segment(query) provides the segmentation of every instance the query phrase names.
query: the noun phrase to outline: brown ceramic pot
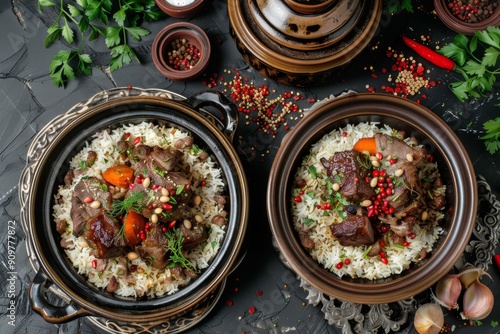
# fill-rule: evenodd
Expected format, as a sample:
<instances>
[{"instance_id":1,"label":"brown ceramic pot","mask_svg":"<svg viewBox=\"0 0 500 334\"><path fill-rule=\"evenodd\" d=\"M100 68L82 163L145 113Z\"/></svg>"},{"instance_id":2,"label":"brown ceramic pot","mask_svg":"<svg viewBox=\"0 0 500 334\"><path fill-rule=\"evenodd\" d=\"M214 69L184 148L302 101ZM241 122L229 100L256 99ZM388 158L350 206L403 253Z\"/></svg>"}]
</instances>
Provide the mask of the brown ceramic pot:
<instances>
[{"instance_id":1,"label":"brown ceramic pot","mask_svg":"<svg viewBox=\"0 0 500 334\"><path fill-rule=\"evenodd\" d=\"M469 23L465 22L454 16L448 7L447 8L448 1L444 0L434 0L434 7L436 12L438 16L445 25L456 32L465 34L466 35L473 35L475 31L483 30L490 26L496 27L500 26L500 3L491 16L484 20L476 23Z\"/></svg>"},{"instance_id":2,"label":"brown ceramic pot","mask_svg":"<svg viewBox=\"0 0 500 334\"><path fill-rule=\"evenodd\" d=\"M278 82L297 86L316 85L322 83L337 70L346 65L364 50L376 33L382 10L383 0L325 1L325 7L318 11L314 10L314 5L308 5L296 0L228 0L228 9L232 35L245 60L262 74ZM305 8L297 11L297 5ZM308 9L311 13L303 13Z\"/></svg>"},{"instance_id":3,"label":"brown ceramic pot","mask_svg":"<svg viewBox=\"0 0 500 334\"><path fill-rule=\"evenodd\" d=\"M211 48L210 40L206 34L201 28L194 24L186 22L178 22L169 25L162 29L156 36L153 42L151 53L153 61L159 72L167 78L178 81L184 81L194 79L203 73L207 67L209 63ZM197 48L202 55L197 62L192 68L186 69L174 69L168 61L168 53L171 48L171 43L177 40L185 40Z\"/></svg>"},{"instance_id":4,"label":"brown ceramic pot","mask_svg":"<svg viewBox=\"0 0 500 334\"><path fill-rule=\"evenodd\" d=\"M362 93L348 95L334 99L320 105L303 118L285 138L275 158L270 174L267 192L267 208L270 225L275 242L286 263L305 281L313 287L323 293L341 300L363 304L377 304L394 302L414 296L432 286L451 269L462 254L469 241L475 223L478 197L473 166L463 146L451 128L436 115L422 106L409 100L389 95ZM341 278L323 267L313 259L301 244L298 234L294 229L291 215L292 193L294 176L304 157L310 154L310 147L326 134L348 124L356 124L362 122L379 122L396 129L405 131L407 135L415 137L437 161L442 178L447 187L446 198L446 215L441 224L444 231L434 246L432 253L400 274L384 279L376 280Z\"/></svg>"},{"instance_id":5,"label":"brown ceramic pot","mask_svg":"<svg viewBox=\"0 0 500 334\"><path fill-rule=\"evenodd\" d=\"M172 17L179 18L187 18L192 17L199 13L203 8L205 4L206 0L192 0L189 4L184 4L188 2L185 0L155 0L156 5L160 8L163 12Z\"/></svg>"},{"instance_id":6,"label":"brown ceramic pot","mask_svg":"<svg viewBox=\"0 0 500 334\"><path fill-rule=\"evenodd\" d=\"M231 142L237 125L237 111L222 94L215 92L202 92L187 99L165 90L131 88L118 88L99 93L88 100L76 105L66 113L57 117L39 132L29 149L26 167L20 179L21 222L27 236L28 250L37 273L30 288L30 297L34 310L42 315L46 321L56 323L69 321L82 316L99 317L130 325L137 324L142 331L190 312L196 317L212 308L206 305L207 301L213 302L226 278L239 262L244 251L243 243L247 225L249 197L245 175L239 158ZM97 132L124 125L139 123L145 121L160 125L175 126L192 134L200 145L206 148L221 168L226 185L225 191L228 197L228 227L224 241L210 266L201 272L198 278L172 295L155 298L132 298L120 297L97 288L76 272L59 244L60 236L56 230L52 214L55 194L68 169L69 161ZM52 284L69 304L62 306L53 306L47 299L45 292ZM224 125L202 109L207 105L216 106L224 115ZM205 304L200 311L196 313L196 307Z\"/></svg>"}]
</instances>

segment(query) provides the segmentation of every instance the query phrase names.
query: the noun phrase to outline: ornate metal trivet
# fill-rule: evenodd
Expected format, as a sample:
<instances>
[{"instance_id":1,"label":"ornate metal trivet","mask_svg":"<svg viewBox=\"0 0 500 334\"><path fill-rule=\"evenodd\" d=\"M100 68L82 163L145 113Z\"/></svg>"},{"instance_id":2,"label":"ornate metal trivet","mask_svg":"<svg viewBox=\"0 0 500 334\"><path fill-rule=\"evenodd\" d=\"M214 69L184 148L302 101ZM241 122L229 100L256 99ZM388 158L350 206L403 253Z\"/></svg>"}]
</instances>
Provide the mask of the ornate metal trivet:
<instances>
[{"instance_id":1,"label":"ornate metal trivet","mask_svg":"<svg viewBox=\"0 0 500 334\"><path fill-rule=\"evenodd\" d=\"M311 305L319 306L329 324L342 330L342 334L371 334L400 332L404 333L410 330L409 321L413 316L419 304L429 300L427 295L421 298L415 297L389 304L372 305L358 304L340 300L322 293L308 284L302 278L298 277L301 286L308 294L306 298ZM491 261L500 238L500 201L496 199L489 185L481 175L476 176L479 197L478 204L478 211L472 237L462 257L455 265L456 269L460 269L466 264L471 264L482 269L487 270ZM281 260L286 264L284 258L280 256Z\"/></svg>"}]
</instances>

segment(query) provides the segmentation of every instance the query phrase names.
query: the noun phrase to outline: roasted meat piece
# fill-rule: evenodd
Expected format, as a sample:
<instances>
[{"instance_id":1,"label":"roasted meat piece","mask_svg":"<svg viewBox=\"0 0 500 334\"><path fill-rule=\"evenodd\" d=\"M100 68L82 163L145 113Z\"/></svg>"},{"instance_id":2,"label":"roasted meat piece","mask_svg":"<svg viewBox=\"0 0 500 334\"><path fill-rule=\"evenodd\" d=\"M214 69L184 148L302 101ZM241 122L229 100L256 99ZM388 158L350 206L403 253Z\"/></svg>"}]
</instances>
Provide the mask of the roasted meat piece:
<instances>
[{"instance_id":1,"label":"roasted meat piece","mask_svg":"<svg viewBox=\"0 0 500 334\"><path fill-rule=\"evenodd\" d=\"M150 229L146 234L146 238L140 246L136 247L136 249L143 260L150 265L156 268L161 269L165 268L169 261L168 254L166 247L167 240L168 240L164 233L160 224L152 224Z\"/></svg>"},{"instance_id":2,"label":"roasted meat piece","mask_svg":"<svg viewBox=\"0 0 500 334\"><path fill-rule=\"evenodd\" d=\"M353 246L370 245L374 243L375 239L374 231L369 218L365 215L355 215L349 217L340 223L331 225L330 228L332 233L338 240L341 245L346 246Z\"/></svg>"},{"instance_id":3,"label":"roasted meat piece","mask_svg":"<svg viewBox=\"0 0 500 334\"><path fill-rule=\"evenodd\" d=\"M119 237L120 227L116 222L101 209L98 214L87 221L82 230L82 235L87 241L92 250L93 255L98 258L108 258L117 256L124 252L124 248L125 244L123 238Z\"/></svg>"},{"instance_id":4,"label":"roasted meat piece","mask_svg":"<svg viewBox=\"0 0 500 334\"><path fill-rule=\"evenodd\" d=\"M73 222L73 232L76 236L80 235L80 231L90 218L94 217L99 214L101 209L111 210L112 202L112 195L107 189L107 185L100 180L94 177L90 177L85 179L81 179L75 187L71 200L72 205L71 208L70 215ZM92 203L97 200L100 203L98 207Z\"/></svg>"},{"instance_id":5,"label":"roasted meat piece","mask_svg":"<svg viewBox=\"0 0 500 334\"><path fill-rule=\"evenodd\" d=\"M333 182L338 182L341 188L339 192L350 202L359 202L370 198L375 195L375 192L368 182L366 182L366 178L369 177L371 164L367 156L356 151L353 150L349 151L337 152L329 159L322 158L320 161L327 171L327 175L331 178Z\"/></svg>"}]
</instances>

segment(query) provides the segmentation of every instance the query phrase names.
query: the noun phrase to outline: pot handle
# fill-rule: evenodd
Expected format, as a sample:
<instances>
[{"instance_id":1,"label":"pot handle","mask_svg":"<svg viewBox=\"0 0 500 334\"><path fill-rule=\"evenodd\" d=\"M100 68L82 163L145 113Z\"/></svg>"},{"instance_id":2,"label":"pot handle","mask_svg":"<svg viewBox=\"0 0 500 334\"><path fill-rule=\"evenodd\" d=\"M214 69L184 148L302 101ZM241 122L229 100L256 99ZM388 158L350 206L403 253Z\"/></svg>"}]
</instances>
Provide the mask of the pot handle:
<instances>
[{"instance_id":1,"label":"pot handle","mask_svg":"<svg viewBox=\"0 0 500 334\"><path fill-rule=\"evenodd\" d=\"M63 323L84 316L92 315L88 311L73 304L73 303L63 306L55 306L49 303L44 292L44 288L47 283L47 277L42 271L38 271L34 278L32 283L30 286L30 297L33 310L42 316L44 320L50 323Z\"/></svg>"},{"instance_id":2,"label":"pot handle","mask_svg":"<svg viewBox=\"0 0 500 334\"><path fill-rule=\"evenodd\" d=\"M222 131L228 135L231 140L232 140L237 128L238 120L238 113L236 107L221 92L213 90L206 90L195 94L184 101L195 109L201 112L218 122ZM210 106L214 107L223 114L222 121L214 116L206 110L202 109L205 106Z\"/></svg>"}]
</instances>

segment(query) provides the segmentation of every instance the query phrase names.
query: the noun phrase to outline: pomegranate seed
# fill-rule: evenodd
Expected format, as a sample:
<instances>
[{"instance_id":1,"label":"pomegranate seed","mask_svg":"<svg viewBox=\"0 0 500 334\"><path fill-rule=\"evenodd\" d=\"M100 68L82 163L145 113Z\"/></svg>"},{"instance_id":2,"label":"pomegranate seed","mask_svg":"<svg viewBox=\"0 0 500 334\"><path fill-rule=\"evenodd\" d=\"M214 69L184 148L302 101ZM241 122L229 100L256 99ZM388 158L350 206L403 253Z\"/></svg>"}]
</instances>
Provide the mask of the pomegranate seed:
<instances>
[{"instance_id":1,"label":"pomegranate seed","mask_svg":"<svg viewBox=\"0 0 500 334\"><path fill-rule=\"evenodd\" d=\"M378 160L382 160L383 158L383 154L380 152L376 152L375 156Z\"/></svg>"},{"instance_id":2,"label":"pomegranate seed","mask_svg":"<svg viewBox=\"0 0 500 334\"><path fill-rule=\"evenodd\" d=\"M206 186L206 181L204 180L201 181L201 185L202 187Z\"/></svg>"},{"instance_id":3,"label":"pomegranate seed","mask_svg":"<svg viewBox=\"0 0 500 334\"><path fill-rule=\"evenodd\" d=\"M93 198L91 197L86 197L84 200L85 203L89 203L93 202Z\"/></svg>"},{"instance_id":4,"label":"pomegranate seed","mask_svg":"<svg viewBox=\"0 0 500 334\"><path fill-rule=\"evenodd\" d=\"M170 228L171 228L175 227L176 221L174 220L175 221L171 221L168 226Z\"/></svg>"},{"instance_id":5,"label":"pomegranate seed","mask_svg":"<svg viewBox=\"0 0 500 334\"><path fill-rule=\"evenodd\" d=\"M298 203L302 202L302 198L300 196L296 196L294 199L295 202Z\"/></svg>"},{"instance_id":6,"label":"pomegranate seed","mask_svg":"<svg viewBox=\"0 0 500 334\"><path fill-rule=\"evenodd\" d=\"M253 306L251 306L248 310L248 311L250 314L254 314L256 312L256 308Z\"/></svg>"},{"instance_id":7,"label":"pomegranate seed","mask_svg":"<svg viewBox=\"0 0 500 334\"><path fill-rule=\"evenodd\" d=\"M381 261L382 263L387 265L388 263L388 262L387 258L383 257L382 256Z\"/></svg>"},{"instance_id":8,"label":"pomegranate seed","mask_svg":"<svg viewBox=\"0 0 500 334\"><path fill-rule=\"evenodd\" d=\"M123 135L123 139L126 140L130 137L130 132L128 132Z\"/></svg>"},{"instance_id":9,"label":"pomegranate seed","mask_svg":"<svg viewBox=\"0 0 500 334\"><path fill-rule=\"evenodd\" d=\"M383 241L379 241L380 246L383 247L385 246L385 242Z\"/></svg>"},{"instance_id":10,"label":"pomegranate seed","mask_svg":"<svg viewBox=\"0 0 500 334\"><path fill-rule=\"evenodd\" d=\"M128 85L127 88L128 90L132 90L133 86L132 88L132 85Z\"/></svg>"},{"instance_id":11,"label":"pomegranate seed","mask_svg":"<svg viewBox=\"0 0 500 334\"><path fill-rule=\"evenodd\" d=\"M140 143L141 141L141 137L139 136L135 138L133 144L136 145Z\"/></svg>"},{"instance_id":12,"label":"pomegranate seed","mask_svg":"<svg viewBox=\"0 0 500 334\"><path fill-rule=\"evenodd\" d=\"M348 133L345 131L343 131L342 134L343 137L347 137Z\"/></svg>"},{"instance_id":13,"label":"pomegranate seed","mask_svg":"<svg viewBox=\"0 0 500 334\"><path fill-rule=\"evenodd\" d=\"M410 242L404 242L403 245L405 247L409 247L410 246Z\"/></svg>"},{"instance_id":14,"label":"pomegranate seed","mask_svg":"<svg viewBox=\"0 0 500 334\"><path fill-rule=\"evenodd\" d=\"M171 210L173 207L171 204L167 203L163 203L162 208L163 206L163 209L167 210Z\"/></svg>"},{"instance_id":15,"label":"pomegranate seed","mask_svg":"<svg viewBox=\"0 0 500 334\"><path fill-rule=\"evenodd\" d=\"M341 269L343 266L343 262L338 262L336 265L336 267L337 269Z\"/></svg>"},{"instance_id":16,"label":"pomegranate seed","mask_svg":"<svg viewBox=\"0 0 500 334\"><path fill-rule=\"evenodd\" d=\"M162 227L162 232L166 233L168 230L169 229L165 226Z\"/></svg>"},{"instance_id":17,"label":"pomegranate seed","mask_svg":"<svg viewBox=\"0 0 500 334\"><path fill-rule=\"evenodd\" d=\"M344 261L345 266L346 265L349 265L351 263L350 259L347 259L347 257Z\"/></svg>"},{"instance_id":18,"label":"pomegranate seed","mask_svg":"<svg viewBox=\"0 0 500 334\"><path fill-rule=\"evenodd\" d=\"M97 260L95 259L93 260L92 260L91 264L94 270L95 269L97 268Z\"/></svg>"},{"instance_id":19,"label":"pomegranate seed","mask_svg":"<svg viewBox=\"0 0 500 334\"><path fill-rule=\"evenodd\" d=\"M232 301L228 299L227 301L226 299L226 305L231 306L233 305L233 302Z\"/></svg>"},{"instance_id":20,"label":"pomegranate seed","mask_svg":"<svg viewBox=\"0 0 500 334\"><path fill-rule=\"evenodd\" d=\"M263 291L262 290L258 290L257 292L257 296L262 296L263 295Z\"/></svg>"}]
</instances>

